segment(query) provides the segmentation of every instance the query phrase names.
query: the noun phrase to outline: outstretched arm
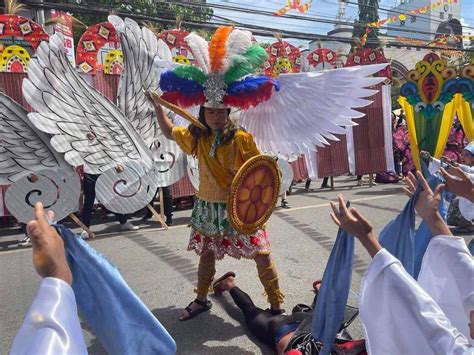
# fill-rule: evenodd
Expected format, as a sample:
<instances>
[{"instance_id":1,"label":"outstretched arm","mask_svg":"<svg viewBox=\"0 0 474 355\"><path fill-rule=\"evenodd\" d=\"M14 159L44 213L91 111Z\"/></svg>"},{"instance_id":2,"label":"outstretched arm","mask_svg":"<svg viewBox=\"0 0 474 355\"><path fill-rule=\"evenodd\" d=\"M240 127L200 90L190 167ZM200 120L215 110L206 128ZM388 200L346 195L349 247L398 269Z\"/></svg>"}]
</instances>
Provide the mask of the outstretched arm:
<instances>
[{"instance_id":1,"label":"outstretched arm","mask_svg":"<svg viewBox=\"0 0 474 355\"><path fill-rule=\"evenodd\" d=\"M146 91L145 94L152 102L155 109L156 114L158 123L162 132L167 139L173 140L172 131L174 127L174 125L167 115L165 113L162 106L158 104L153 100L149 91Z\"/></svg>"},{"instance_id":2,"label":"outstretched arm","mask_svg":"<svg viewBox=\"0 0 474 355\"><path fill-rule=\"evenodd\" d=\"M33 252L33 263L38 274L44 278L21 327L15 338L11 350L12 354L46 353L63 354L70 353L79 354L87 354L87 349L84 340L78 316L75 296L71 287L72 275L67 263L63 241L54 228L50 226L48 220L52 219L54 214L50 211L46 214L41 203L36 203L35 208L35 219L29 222L27 226L27 231L32 240Z\"/></svg>"}]
</instances>

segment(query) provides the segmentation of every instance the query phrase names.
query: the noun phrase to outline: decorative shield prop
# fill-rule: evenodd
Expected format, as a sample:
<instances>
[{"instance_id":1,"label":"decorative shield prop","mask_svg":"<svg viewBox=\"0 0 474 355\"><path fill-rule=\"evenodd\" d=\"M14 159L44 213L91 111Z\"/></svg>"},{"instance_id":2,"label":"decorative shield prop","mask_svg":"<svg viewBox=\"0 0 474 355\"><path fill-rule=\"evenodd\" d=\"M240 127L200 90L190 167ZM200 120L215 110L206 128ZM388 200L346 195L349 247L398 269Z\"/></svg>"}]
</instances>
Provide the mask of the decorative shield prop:
<instances>
[{"instance_id":1,"label":"decorative shield prop","mask_svg":"<svg viewBox=\"0 0 474 355\"><path fill-rule=\"evenodd\" d=\"M270 217L275 206L280 193L281 181L280 173L277 163L273 158L263 155L259 155L248 160L240 169L236 175L231 185L227 208L229 220L233 228L239 232L246 235L251 234L263 226Z\"/></svg>"}]
</instances>

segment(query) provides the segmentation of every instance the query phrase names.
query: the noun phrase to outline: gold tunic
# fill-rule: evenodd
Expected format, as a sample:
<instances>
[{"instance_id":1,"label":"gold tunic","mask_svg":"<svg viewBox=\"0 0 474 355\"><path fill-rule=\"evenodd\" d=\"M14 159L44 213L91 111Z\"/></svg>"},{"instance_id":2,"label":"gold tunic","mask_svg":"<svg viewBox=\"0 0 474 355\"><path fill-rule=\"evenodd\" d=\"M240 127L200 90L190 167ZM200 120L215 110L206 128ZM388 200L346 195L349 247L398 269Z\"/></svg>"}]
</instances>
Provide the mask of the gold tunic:
<instances>
[{"instance_id":1,"label":"gold tunic","mask_svg":"<svg viewBox=\"0 0 474 355\"><path fill-rule=\"evenodd\" d=\"M173 128L172 134L174 139L186 155L197 155L199 170L200 185L197 197L205 201L212 202L226 203L229 194L231 182L243 163L254 156L261 154L256 146L252 135L242 130L236 131L234 138L225 144L217 146L215 158L210 156L211 147L215 134L213 133L207 137L200 138L197 145L189 130L185 127L179 126Z\"/></svg>"}]
</instances>

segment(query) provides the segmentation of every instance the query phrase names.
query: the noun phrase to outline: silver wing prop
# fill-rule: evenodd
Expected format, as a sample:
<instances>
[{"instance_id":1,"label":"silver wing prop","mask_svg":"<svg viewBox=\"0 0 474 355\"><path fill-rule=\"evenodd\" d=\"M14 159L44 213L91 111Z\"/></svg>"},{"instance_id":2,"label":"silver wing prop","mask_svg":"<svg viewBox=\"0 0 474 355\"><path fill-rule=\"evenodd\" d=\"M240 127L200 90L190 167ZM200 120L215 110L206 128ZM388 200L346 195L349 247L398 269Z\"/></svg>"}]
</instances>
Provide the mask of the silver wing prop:
<instances>
[{"instance_id":1,"label":"silver wing prop","mask_svg":"<svg viewBox=\"0 0 474 355\"><path fill-rule=\"evenodd\" d=\"M164 137L158 127L154 108L151 101L143 93L149 90L159 90L159 83L160 73L157 69L160 65L162 70L167 69L172 65L172 54L165 42L156 38L155 34L146 28L140 28L136 22L127 18L123 20L116 16L109 16L108 20L112 23L120 37L124 59L124 70L121 77L118 95L118 106L125 114L141 137L152 151L156 175L156 181L160 187L171 185L179 180L185 173L185 159L184 155L175 142ZM171 117L176 115L168 113Z\"/></svg>"},{"instance_id":2,"label":"silver wing prop","mask_svg":"<svg viewBox=\"0 0 474 355\"><path fill-rule=\"evenodd\" d=\"M25 173L47 168L52 169L63 169L71 172L71 167L65 162L64 158L53 149L49 143L49 137L42 132L35 129L28 118L28 112L21 106L12 99L0 92L0 184L7 185L19 179Z\"/></svg>"},{"instance_id":3,"label":"silver wing prop","mask_svg":"<svg viewBox=\"0 0 474 355\"><path fill-rule=\"evenodd\" d=\"M56 220L60 220L78 209L80 192L80 178L66 162L60 154L56 153L49 143L49 136L35 129L29 120L27 111L7 96L0 93L0 184L9 185L5 197L6 206L15 218L21 222L26 223L33 219L33 205L40 200L46 208L54 211Z\"/></svg>"},{"instance_id":4,"label":"silver wing prop","mask_svg":"<svg viewBox=\"0 0 474 355\"><path fill-rule=\"evenodd\" d=\"M332 134L345 133L344 126L354 125L352 119L364 116L353 108L368 106L372 102L364 98L374 95L377 91L366 88L383 81L384 78L367 77L384 68L387 64L374 65L345 68L320 72L311 72L291 74L283 74L278 77L281 87L280 92L275 92L269 100L257 106L242 112L240 123L253 135L260 150L271 152L279 152L284 155L305 153L307 147L321 146L329 144L327 140L339 140Z\"/></svg>"},{"instance_id":5,"label":"silver wing prop","mask_svg":"<svg viewBox=\"0 0 474 355\"><path fill-rule=\"evenodd\" d=\"M141 161L147 170L153 169L153 161L151 152L124 114L110 101L86 83L69 63L66 57L61 33L50 37L50 41L41 43L28 68L28 79L24 79L23 90L24 96L30 105L37 111L28 115L32 123L40 130L52 135L51 144L57 152L63 153L67 162L74 166L84 165L85 172L99 174L121 163L128 161Z\"/></svg>"},{"instance_id":6,"label":"silver wing prop","mask_svg":"<svg viewBox=\"0 0 474 355\"><path fill-rule=\"evenodd\" d=\"M5 202L8 209L17 220L23 223L27 223L34 218L34 204L41 201L45 209L54 211L55 220L60 221L72 213L78 210L81 188L79 175L71 170L67 172L63 170L49 169L39 169L39 170L25 175L11 185L7 190L5 196Z\"/></svg>"}]
</instances>

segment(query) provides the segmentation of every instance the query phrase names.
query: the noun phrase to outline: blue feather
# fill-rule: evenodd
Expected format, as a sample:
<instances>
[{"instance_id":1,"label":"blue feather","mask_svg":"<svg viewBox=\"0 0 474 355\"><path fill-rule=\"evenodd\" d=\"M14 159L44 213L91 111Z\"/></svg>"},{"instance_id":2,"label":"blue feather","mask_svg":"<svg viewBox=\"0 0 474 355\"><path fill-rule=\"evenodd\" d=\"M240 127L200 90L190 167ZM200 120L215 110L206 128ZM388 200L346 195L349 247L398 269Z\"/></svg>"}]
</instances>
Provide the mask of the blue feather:
<instances>
[{"instance_id":1,"label":"blue feather","mask_svg":"<svg viewBox=\"0 0 474 355\"><path fill-rule=\"evenodd\" d=\"M161 74L160 85L161 90L165 92L174 91L180 92L184 94L197 93L201 92L204 90L203 86L196 81L183 78L177 75L172 71L167 71Z\"/></svg>"},{"instance_id":2,"label":"blue feather","mask_svg":"<svg viewBox=\"0 0 474 355\"><path fill-rule=\"evenodd\" d=\"M267 76L248 76L242 80L237 81L228 86L226 91L228 95L236 96L242 93L247 93L254 91L258 91L260 86L269 82L274 86L276 91L280 91L280 84L278 81Z\"/></svg>"}]
</instances>

